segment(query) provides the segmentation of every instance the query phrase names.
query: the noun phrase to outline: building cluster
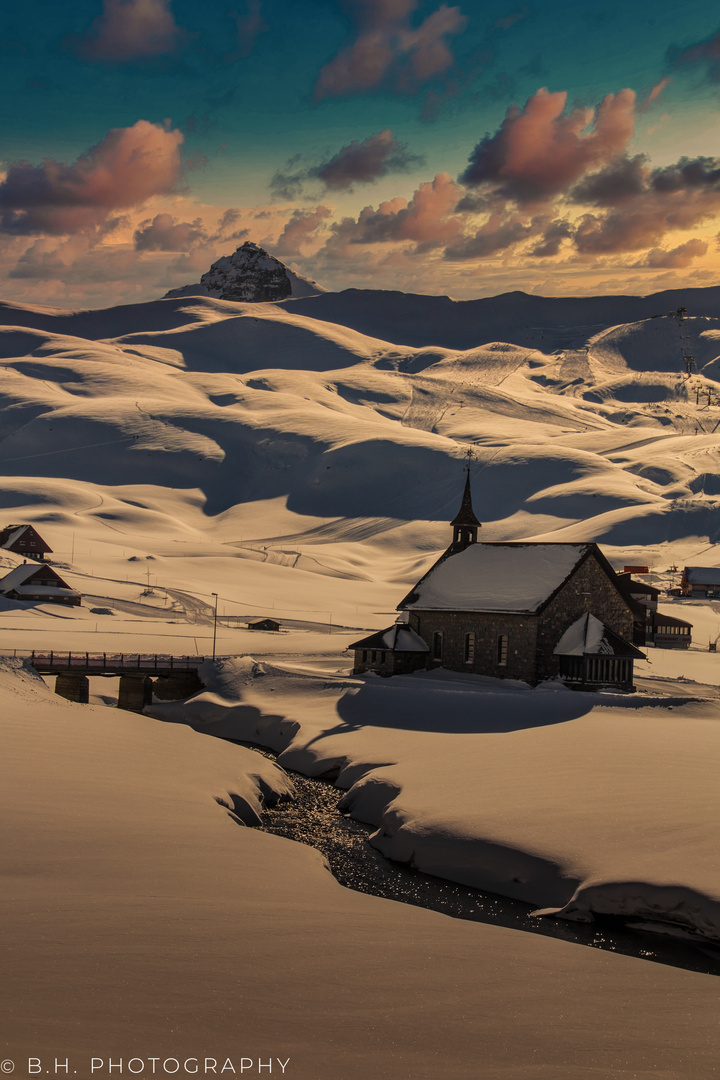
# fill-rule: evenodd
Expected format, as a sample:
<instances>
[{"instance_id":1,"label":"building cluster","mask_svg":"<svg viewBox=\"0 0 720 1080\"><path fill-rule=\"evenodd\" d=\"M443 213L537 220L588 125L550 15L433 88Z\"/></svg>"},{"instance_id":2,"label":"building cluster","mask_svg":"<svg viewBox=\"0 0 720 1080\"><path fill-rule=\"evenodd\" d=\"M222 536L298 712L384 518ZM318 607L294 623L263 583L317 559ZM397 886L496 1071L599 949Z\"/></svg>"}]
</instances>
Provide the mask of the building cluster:
<instances>
[{"instance_id":1,"label":"building cluster","mask_svg":"<svg viewBox=\"0 0 720 1080\"><path fill-rule=\"evenodd\" d=\"M31 561L16 566L0 580L0 595L12 600L29 602L54 603L76 606L81 605L81 593L71 588L68 584L46 560L47 555L52 554L52 550L31 524L7 525L0 532L0 550L4 549Z\"/></svg>"},{"instance_id":2,"label":"building cluster","mask_svg":"<svg viewBox=\"0 0 720 1080\"><path fill-rule=\"evenodd\" d=\"M473 512L469 473L459 513L451 523L454 532L450 546L397 606L401 614L396 624L354 643L356 674L372 671L385 676L441 667L452 671L520 680L533 685L552 678L577 688L594 689L603 686L634 690L634 662L647 659L637 646L687 647L691 640L691 623L658 613L659 590L634 580L630 574L617 574L595 543L477 542L480 523ZM720 570L716 573L720 596Z\"/></svg>"}]
</instances>

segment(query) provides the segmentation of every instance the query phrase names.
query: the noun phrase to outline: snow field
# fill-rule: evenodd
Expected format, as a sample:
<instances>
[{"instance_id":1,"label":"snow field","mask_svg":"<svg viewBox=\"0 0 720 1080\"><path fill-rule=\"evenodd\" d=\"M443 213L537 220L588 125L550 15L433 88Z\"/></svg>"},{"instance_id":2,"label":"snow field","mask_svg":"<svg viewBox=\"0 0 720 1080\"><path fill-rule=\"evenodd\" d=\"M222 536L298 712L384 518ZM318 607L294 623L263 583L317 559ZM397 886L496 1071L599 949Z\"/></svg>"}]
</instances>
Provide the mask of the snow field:
<instances>
[{"instance_id":1,"label":"snow field","mask_svg":"<svg viewBox=\"0 0 720 1080\"><path fill-rule=\"evenodd\" d=\"M13 1017L5 1043L6 1056L51 1058L55 1052L86 1068L90 1058L229 1057L239 1074L240 1059L289 1061L285 1074L300 1080L381 1078L527 1080L558 1078L715 1076L719 1044L713 978L507 930L453 919L341 889L313 850L236 825L228 803L246 813L263 793L285 790L284 776L273 764L242 748L143 717L70 704L50 695L39 680L5 662L0 673L4 715L0 795L11 836L2 873L6 916L13 942L0 991L5 1015Z\"/></svg>"}]
</instances>

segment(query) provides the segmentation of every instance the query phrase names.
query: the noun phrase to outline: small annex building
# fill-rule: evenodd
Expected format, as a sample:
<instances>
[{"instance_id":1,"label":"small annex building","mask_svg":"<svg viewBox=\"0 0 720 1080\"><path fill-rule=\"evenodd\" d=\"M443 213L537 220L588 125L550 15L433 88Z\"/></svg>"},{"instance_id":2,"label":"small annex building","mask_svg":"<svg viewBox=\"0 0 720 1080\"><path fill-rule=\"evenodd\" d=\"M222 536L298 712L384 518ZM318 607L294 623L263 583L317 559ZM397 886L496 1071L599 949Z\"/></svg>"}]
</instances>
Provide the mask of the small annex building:
<instances>
[{"instance_id":1,"label":"small annex building","mask_svg":"<svg viewBox=\"0 0 720 1080\"><path fill-rule=\"evenodd\" d=\"M248 629L263 631L276 632L280 630L280 623L275 620L268 618L264 618L247 624Z\"/></svg>"},{"instance_id":2,"label":"small annex building","mask_svg":"<svg viewBox=\"0 0 720 1080\"><path fill-rule=\"evenodd\" d=\"M76 606L81 606L81 594L69 586L51 566L26 563L16 567L0 580L0 594L9 599L27 602L54 603Z\"/></svg>"},{"instance_id":3,"label":"small annex building","mask_svg":"<svg viewBox=\"0 0 720 1080\"><path fill-rule=\"evenodd\" d=\"M398 606L415 641L421 641L428 651L417 649L412 670L421 666L524 681L533 685L547 679L560 678L574 687L590 689L608 685L632 691L634 661L647 659L631 642L636 613L614 570L595 543L477 542L477 530L481 527L473 512L468 474L459 515L452 521L453 539L449 547ZM392 675L397 647L404 639L391 628L355 643L355 673L370 670Z\"/></svg>"},{"instance_id":4,"label":"small annex building","mask_svg":"<svg viewBox=\"0 0 720 1080\"><path fill-rule=\"evenodd\" d=\"M712 567L702 567L686 566L683 571L680 586L682 595L693 599L720 598L720 568Z\"/></svg>"},{"instance_id":5,"label":"small annex building","mask_svg":"<svg viewBox=\"0 0 720 1080\"><path fill-rule=\"evenodd\" d=\"M43 561L46 555L51 554L52 550L32 525L26 524L7 525L0 532L0 548L11 551L25 558L29 558L38 561Z\"/></svg>"},{"instance_id":6,"label":"small annex building","mask_svg":"<svg viewBox=\"0 0 720 1080\"><path fill-rule=\"evenodd\" d=\"M349 646L355 650L355 665L352 673L359 674L371 670L383 675L407 674L427 666L429 648L426 642L413 630L407 624L397 623L391 627L377 632Z\"/></svg>"}]
</instances>

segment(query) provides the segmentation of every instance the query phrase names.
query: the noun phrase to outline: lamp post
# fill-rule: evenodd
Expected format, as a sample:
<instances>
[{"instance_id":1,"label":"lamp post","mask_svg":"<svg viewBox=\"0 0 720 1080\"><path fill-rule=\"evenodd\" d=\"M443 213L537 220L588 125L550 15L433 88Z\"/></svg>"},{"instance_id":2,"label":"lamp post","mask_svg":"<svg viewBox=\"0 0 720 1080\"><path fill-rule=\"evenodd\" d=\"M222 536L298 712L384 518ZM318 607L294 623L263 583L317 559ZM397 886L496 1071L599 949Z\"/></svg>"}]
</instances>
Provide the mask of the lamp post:
<instances>
[{"instance_id":1,"label":"lamp post","mask_svg":"<svg viewBox=\"0 0 720 1080\"><path fill-rule=\"evenodd\" d=\"M215 597L213 626L213 636L212 657L213 661L215 660L216 652L217 615L218 607L218 594L215 593L210 594Z\"/></svg>"}]
</instances>

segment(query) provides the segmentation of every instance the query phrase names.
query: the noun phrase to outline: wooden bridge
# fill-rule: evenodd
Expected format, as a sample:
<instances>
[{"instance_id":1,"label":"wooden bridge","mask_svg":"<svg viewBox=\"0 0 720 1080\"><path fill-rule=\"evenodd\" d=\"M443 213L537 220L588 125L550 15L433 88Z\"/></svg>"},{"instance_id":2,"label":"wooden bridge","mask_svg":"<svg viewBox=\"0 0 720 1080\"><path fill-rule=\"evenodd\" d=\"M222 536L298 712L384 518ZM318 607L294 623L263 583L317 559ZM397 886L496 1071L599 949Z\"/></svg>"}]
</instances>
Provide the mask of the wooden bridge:
<instances>
[{"instance_id":1,"label":"wooden bridge","mask_svg":"<svg viewBox=\"0 0 720 1080\"><path fill-rule=\"evenodd\" d=\"M89 703L89 675L106 677L119 676L118 708L141 713L144 706L151 702L153 693L158 697L170 700L189 696L203 687L198 671L206 658L201 656L176 656L164 654L119 654L107 653L39 652L34 650L23 657L40 675L56 675L55 692L66 699L81 703Z\"/></svg>"},{"instance_id":2,"label":"wooden bridge","mask_svg":"<svg viewBox=\"0 0 720 1080\"><path fill-rule=\"evenodd\" d=\"M179 673L195 673L205 660L204 656L175 656L164 654L114 654L108 653L38 652L34 650L26 656L31 665L41 674L56 674L60 672L68 672L99 675L117 675L140 672L149 675L157 675L168 676Z\"/></svg>"}]
</instances>

